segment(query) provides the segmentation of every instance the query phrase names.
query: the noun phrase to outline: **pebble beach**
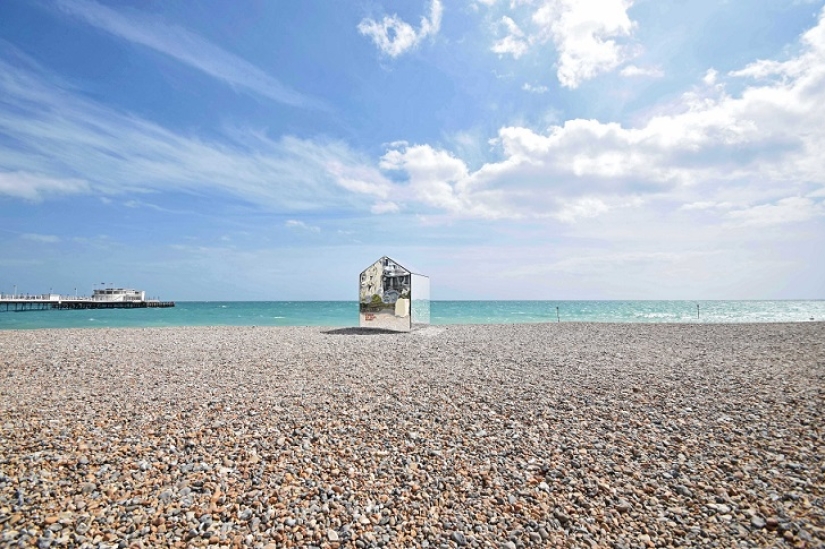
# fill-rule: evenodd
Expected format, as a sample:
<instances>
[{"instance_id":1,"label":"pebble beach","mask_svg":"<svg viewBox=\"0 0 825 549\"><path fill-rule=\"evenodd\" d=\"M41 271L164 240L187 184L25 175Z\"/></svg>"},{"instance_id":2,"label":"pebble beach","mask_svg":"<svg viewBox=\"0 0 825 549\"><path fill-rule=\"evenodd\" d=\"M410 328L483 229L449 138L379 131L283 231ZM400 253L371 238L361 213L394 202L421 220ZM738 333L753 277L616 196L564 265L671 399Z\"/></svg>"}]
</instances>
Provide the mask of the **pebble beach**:
<instances>
[{"instance_id":1,"label":"pebble beach","mask_svg":"<svg viewBox=\"0 0 825 549\"><path fill-rule=\"evenodd\" d=\"M546 324L433 326L408 334L311 327L210 327L0 331L0 547L318 547L490 547L511 549L525 547L824 547L825 536L825 322L777 324Z\"/></svg>"}]
</instances>

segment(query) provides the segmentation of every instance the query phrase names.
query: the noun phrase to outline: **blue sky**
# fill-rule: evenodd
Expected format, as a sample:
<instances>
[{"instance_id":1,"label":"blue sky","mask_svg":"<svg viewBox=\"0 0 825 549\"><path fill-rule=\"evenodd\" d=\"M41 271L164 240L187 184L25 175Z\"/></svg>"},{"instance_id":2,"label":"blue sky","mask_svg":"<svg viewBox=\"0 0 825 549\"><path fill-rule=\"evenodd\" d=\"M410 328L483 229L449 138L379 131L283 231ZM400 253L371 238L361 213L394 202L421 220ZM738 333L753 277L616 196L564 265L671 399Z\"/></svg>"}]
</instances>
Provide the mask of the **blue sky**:
<instances>
[{"instance_id":1,"label":"blue sky","mask_svg":"<svg viewBox=\"0 0 825 549\"><path fill-rule=\"evenodd\" d=\"M5 0L0 3L0 291L88 293L101 282L147 290L148 294L176 300L357 299L357 273L384 254L431 277L433 299L748 299L825 298L825 1L493 0L167 2L163 1Z\"/></svg>"}]
</instances>

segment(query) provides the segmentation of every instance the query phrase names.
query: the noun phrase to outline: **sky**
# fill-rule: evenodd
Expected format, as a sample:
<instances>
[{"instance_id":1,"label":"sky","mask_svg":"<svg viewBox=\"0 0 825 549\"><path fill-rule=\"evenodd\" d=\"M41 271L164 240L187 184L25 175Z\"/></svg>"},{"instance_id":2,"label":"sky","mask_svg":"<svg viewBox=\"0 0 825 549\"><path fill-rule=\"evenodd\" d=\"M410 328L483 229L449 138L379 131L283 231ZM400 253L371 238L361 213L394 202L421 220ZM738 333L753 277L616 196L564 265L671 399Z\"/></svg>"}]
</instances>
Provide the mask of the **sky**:
<instances>
[{"instance_id":1,"label":"sky","mask_svg":"<svg viewBox=\"0 0 825 549\"><path fill-rule=\"evenodd\" d=\"M89 294L101 284L145 290L149 296L170 300L356 300L359 272L385 254L411 270L431 276L432 299L825 299L825 0L531 0L187 1L3 0L0 4L0 292Z\"/></svg>"}]
</instances>

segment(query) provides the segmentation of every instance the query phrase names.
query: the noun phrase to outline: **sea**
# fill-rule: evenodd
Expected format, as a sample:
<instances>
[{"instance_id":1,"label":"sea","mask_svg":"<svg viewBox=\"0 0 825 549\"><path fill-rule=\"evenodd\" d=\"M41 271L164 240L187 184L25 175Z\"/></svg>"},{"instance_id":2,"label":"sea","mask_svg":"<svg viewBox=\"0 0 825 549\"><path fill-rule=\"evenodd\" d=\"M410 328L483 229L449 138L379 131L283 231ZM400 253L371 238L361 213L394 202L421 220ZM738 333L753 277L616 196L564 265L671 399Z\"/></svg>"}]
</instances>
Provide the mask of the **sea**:
<instances>
[{"instance_id":1,"label":"sea","mask_svg":"<svg viewBox=\"0 0 825 549\"><path fill-rule=\"evenodd\" d=\"M431 301L431 325L467 324L496 324L574 322L624 323L748 323L825 321L825 300L727 301ZM0 311L0 330L71 328L162 327L202 326L313 326L346 327L358 325L358 303L354 301L264 301L244 302L231 301L227 302L177 302L174 308L84 310Z\"/></svg>"}]
</instances>

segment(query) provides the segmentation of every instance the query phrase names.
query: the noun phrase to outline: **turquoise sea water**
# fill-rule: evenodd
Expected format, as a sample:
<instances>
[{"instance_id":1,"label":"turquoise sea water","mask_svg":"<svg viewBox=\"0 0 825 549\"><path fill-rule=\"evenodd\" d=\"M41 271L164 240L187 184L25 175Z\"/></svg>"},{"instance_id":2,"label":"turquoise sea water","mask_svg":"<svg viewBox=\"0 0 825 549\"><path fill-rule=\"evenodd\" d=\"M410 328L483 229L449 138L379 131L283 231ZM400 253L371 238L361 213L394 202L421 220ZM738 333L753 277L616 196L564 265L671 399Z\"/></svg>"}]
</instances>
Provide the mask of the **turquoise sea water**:
<instances>
[{"instance_id":1,"label":"turquoise sea water","mask_svg":"<svg viewBox=\"0 0 825 549\"><path fill-rule=\"evenodd\" d=\"M825 300L805 300L801 301L432 301L431 306L431 324L483 324L561 322L692 323L790 322L825 321ZM176 326L319 326L342 327L358 325L358 304L354 301L301 301L297 302L178 302L175 308L161 309L64 310L13 312L0 311L0 329L25 329L99 327L153 327Z\"/></svg>"}]
</instances>

